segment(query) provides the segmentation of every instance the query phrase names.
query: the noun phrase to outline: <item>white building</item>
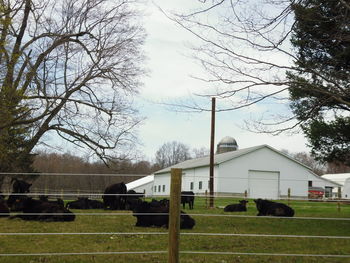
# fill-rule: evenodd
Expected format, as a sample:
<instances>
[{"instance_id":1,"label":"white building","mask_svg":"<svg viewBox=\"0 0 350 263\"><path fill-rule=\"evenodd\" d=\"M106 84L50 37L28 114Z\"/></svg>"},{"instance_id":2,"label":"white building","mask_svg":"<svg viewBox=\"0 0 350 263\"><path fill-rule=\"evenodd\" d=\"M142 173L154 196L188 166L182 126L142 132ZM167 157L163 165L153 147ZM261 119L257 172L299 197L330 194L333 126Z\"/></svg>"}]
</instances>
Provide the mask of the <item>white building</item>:
<instances>
[{"instance_id":1,"label":"white building","mask_svg":"<svg viewBox=\"0 0 350 263\"><path fill-rule=\"evenodd\" d=\"M347 178L345 181L342 194L343 198L348 199L350 199L350 178Z\"/></svg>"},{"instance_id":2,"label":"white building","mask_svg":"<svg viewBox=\"0 0 350 263\"><path fill-rule=\"evenodd\" d=\"M322 178L328 179L341 185L341 187L342 197L350 199L350 173L338 173L336 174L328 174L322 175ZM337 189L333 189L333 195L336 196L337 196ZM345 185L347 180L349 185L346 188Z\"/></svg>"},{"instance_id":3,"label":"white building","mask_svg":"<svg viewBox=\"0 0 350 263\"><path fill-rule=\"evenodd\" d=\"M343 186L344 186L346 179L350 178L350 173L338 173L336 174L326 174L322 175L322 179L323 178L334 181L335 182L342 185Z\"/></svg>"},{"instance_id":4,"label":"white building","mask_svg":"<svg viewBox=\"0 0 350 263\"><path fill-rule=\"evenodd\" d=\"M153 187L154 177L153 175L149 175L136 180L126 184L127 190L133 190L139 193L144 193L146 197L148 196L152 196L153 194Z\"/></svg>"},{"instance_id":5,"label":"white building","mask_svg":"<svg viewBox=\"0 0 350 263\"><path fill-rule=\"evenodd\" d=\"M306 198L308 195L308 187L322 187L329 191L340 186L339 184L330 180L320 177L313 173L310 168L275 149L267 145L262 145L253 147L216 154L214 160L214 192L218 195L233 195L231 194L243 195L247 191L249 198L262 198L277 199L280 197L287 197L289 188L292 197L299 197ZM182 185L182 190L187 191L192 191L198 194L203 194L209 190L209 156L201 158L192 159L161 170L154 173L153 190L153 195L170 195L170 174L171 168L180 168L183 170Z\"/></svg>"}]
</instances>

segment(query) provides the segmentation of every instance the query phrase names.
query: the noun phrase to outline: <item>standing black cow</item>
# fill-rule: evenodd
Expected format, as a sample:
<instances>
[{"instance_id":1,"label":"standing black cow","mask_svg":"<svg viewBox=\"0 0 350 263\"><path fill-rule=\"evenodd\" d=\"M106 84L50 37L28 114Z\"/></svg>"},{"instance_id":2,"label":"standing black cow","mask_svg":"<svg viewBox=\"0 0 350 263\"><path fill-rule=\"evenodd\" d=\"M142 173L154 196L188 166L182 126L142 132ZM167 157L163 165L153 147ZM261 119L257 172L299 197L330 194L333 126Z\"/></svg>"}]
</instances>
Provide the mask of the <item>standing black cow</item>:
<instances>
[{"instance_id":1,"label":"standing black cow","mask_svg":"<svg viewBox=\"0 0 350 263\"><path fill-rule=\"evenodd\" d=\"M290 207L289 206L282 203L272 202L274 201L264 200L259 198L254 200L254 203L255 201L258 212L258 216L272 216L289 217L293 217L294 215L294 210Z\"/></svg>"},{"instance_id":2,"label":"standing black cow","mask_svg":"<svg viewBox=\"0 0 350 263\"><path fill-rule=\"evenodd\" d=\"M249 202L246 200L240 200L238 204L233 204L227 205L224 209L225 212L236 212L247 211L246 204Z\"/></svg>"},{"instance_id":3,"label":"standing black cow","mask_svg":"<svg viewBox=\"0 0 350 263\"><path fill-rule=\"evenodd\" d=\"M102 196L104 204L105 209L110 208L108 209L117 210L125 210L126 202L126 198L127 188L123 181L121 182L107 187L104 192L104 195Z\"/></svg>"},{"instance_id":4,"label":"standing black cow","mask_svg":"<svg viewBox=\"0 0 350 263\"><path fill-rule=\"evenodd\" d=\"M18 178L12 178L11 183L13 183L12 187L13 189L12 193L29 193L29 188L30 188L32 184L25 182L27 181L16 179Z\"/></svg>"},{"instance_id":5,"label":"standing black cow","mask_svg":"<svg viewBox=\"0 0 350 263\"><path fill-rule=\"evenodd\" d=\"M189 209L193 209L194 205L194 201L195 195L194 197L194 192L190 191L182 191L181 194L181 204L183 205L183 209L185 209L185 204L188 203L189 205Z\"/></svg>"}]
</instances>

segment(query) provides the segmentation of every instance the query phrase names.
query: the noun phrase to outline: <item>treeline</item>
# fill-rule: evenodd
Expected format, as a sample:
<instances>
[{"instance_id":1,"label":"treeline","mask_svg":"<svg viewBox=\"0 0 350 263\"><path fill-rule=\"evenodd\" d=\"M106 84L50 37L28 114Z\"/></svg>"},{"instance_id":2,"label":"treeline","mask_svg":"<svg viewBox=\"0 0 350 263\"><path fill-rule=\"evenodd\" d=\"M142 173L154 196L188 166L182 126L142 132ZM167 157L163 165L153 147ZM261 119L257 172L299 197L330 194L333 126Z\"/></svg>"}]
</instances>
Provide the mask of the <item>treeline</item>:
<instances>
[{"instance_id":1,"label":"treeline","mask_svg":"<svg viewBox=\"0 0 350 263\"><path fill-rule=\"evenodd\" d=\"M139 161L121 160L115 160L107 165L101 161L90 162L84 158L67 153L62 154L56 153L40 152L35 155L33 165L34 170L39 174L35 175L17 175L16 177L32 183L31 190L32 193L55 194L60 193L78 193L82 194L95 193L102 193L106 187L112 184L122 182L127 183L153 173L154 171L159 170L159 166L144 160ZM1 189L5 192L11 191L11 176L7 176Z\"/></svg>"},{"instance_id":2,"label":"treeline","mask_svg":"<svg viewBox=\"0 0 350 263\"><path fill-rule=\"evenodd\" d=\"M341 173L349 173L350 171L350 167L345 164L341 162L321 162L317 160L308 153L304 152L293 153L283 148L282 152L288 155L294 159L298 161L311 168L314 173L318 175L328 174Z\"/></svg>"},{"instance_id":3,"label":"treeline","mask_svg":"<svg viewBox=\"0 0 350 263\"><path fill-rule=\"evenodd\" d=\"M108 163L108 166L101 161L90 162L80 157L67 153L61 154L57 153L53 153L39 152L34 159L33 168L40 173L72 173L95 174L110 174L114 173L123 174L150 174L159 169L158 165L152 164L148 161L140 160L142 161L118 160Z\"/></svg>"}]
</instances>

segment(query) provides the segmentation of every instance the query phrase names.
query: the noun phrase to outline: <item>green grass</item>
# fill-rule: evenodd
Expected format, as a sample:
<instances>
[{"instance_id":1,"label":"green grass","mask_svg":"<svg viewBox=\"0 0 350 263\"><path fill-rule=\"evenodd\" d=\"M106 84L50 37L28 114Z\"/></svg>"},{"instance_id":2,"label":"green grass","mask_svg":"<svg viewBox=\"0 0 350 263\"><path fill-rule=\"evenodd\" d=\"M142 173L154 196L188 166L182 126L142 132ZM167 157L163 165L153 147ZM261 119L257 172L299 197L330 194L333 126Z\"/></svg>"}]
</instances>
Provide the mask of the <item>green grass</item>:
<instances>
[{"instance_id":1,"label":"green grass","mask_svg":"<svg viewBox=\"0 0 350 263\"><path fill-rule=\"evenodd\" d=\"M98 252L129 251L167 251L168 235L143 235L120 235L38 236L0 236L0 254L24 253L67 252ZM350 239L298 238L266 237L245 237L182 235L180 241L180 251L187 251L238 252L302 254L327 254L350 255ZM203 216L194 216L196 224L193 230L184 230L183 233L227 233L260 234L309 235L340 236L350 236L350 221L285 219ZM75 222L47 222L23 221L19 219L0 218L0 233L25 232L75 232L158 232L167 233L167 229L159 228L145 228L135 227L136 218L131 215L107 216L77 215ZM167 262L167 254L127 254L123 255L85 255L63 256L32 256L0 257L0 262L19 263L27 262L31 263L42 262L48 263L113 262ZM264 256L230 255L180 254L180 262L216 262L221 263L234 262L350 262L350 258L341 258ZM316 217L327 218L331 217L350 218L350 205L342 205L339 212L335 203L295 201L290 204L296 211L295 217ZM197 198L194 211L184 210L189 214L203 214L256 215L257 211L253 202L248 202L248 212L232 213L225 213L222 208L205 209L205 200ZM222 206L237 201L230 198L225 199L221 198L215 201L216 206ZM101 210L72 210L76 212L109 212ZM119 211L108 211L112 214Z\"/></svg>"}]
</instances>

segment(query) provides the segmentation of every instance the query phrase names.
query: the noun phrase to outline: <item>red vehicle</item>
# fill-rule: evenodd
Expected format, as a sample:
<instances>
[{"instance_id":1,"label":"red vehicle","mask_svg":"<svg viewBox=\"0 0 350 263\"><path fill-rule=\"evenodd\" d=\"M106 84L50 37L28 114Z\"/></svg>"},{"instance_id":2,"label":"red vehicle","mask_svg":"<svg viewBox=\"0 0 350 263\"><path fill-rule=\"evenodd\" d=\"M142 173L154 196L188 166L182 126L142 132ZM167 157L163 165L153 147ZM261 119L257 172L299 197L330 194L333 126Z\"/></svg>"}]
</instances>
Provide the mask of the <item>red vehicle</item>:
<instances>
[{"instance_id":1,"label":"red vehicle","mask_svg":"<svg viewBox=\"0 0 350 263\"><path fill-rule=\"evenodd\" d=\"M324 197L325 190L321 187L309 187L308 193L308 197L311 199L319 199Z\"/></svg>"}]
</instances>

